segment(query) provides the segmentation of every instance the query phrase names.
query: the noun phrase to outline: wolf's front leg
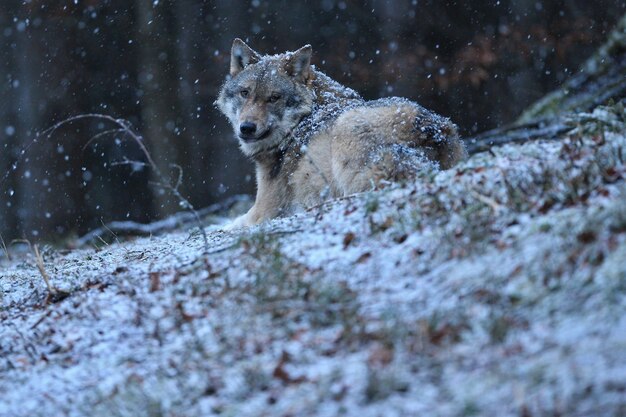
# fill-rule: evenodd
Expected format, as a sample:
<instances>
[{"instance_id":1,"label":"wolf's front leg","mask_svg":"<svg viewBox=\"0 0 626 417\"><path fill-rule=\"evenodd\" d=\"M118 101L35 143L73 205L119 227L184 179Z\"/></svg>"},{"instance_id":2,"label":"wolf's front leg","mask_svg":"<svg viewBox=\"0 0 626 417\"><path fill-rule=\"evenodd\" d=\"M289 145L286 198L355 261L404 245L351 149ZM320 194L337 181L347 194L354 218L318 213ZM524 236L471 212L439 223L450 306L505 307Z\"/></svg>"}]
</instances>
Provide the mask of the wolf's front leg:
<instances>
[{"instance_id":1,"label":"wolf's front leg","mask_svg":"<svg viewBox=\"0 0 626 417\"><path fill-rule=\"evenodd\" d=\"M226 230L232 230L239 229L245 227L249 227L258 224L261 220L257 214L256 210L254 205L248 212L236 218L232 221L226 224L223 229Z\"/></svg>"},{"instance_id":2,"label":"wolf's front leg","mask_svg":"<svg viewBox=\"0 0 626 417\"><path fill-rule=\"evenodd\" d=\"M256 225L266 220L272 219L288 213L286 209L292 206L292 196L287 183L287 177L273 178L270 172L272 167L261 166L257 166L257 193L254 205L250 209L247 213L235 219L231 224L225 228L229 230Z\"/></svg>"},{"instance_id":3,"label":"wolf's front leg","mask_svg":"<svg viewBox=\"0 0 626 417\"><path fill-rule=\"evenodd\" d=\"M250 208L248 212L236 218L230 223L225 226L223 230L230 230L253 226L265 221L279 216L283 212L280 205L277 205L275 201L271 199L262 199L256 201L254 205Z\"/></svg>"}]
</instances>

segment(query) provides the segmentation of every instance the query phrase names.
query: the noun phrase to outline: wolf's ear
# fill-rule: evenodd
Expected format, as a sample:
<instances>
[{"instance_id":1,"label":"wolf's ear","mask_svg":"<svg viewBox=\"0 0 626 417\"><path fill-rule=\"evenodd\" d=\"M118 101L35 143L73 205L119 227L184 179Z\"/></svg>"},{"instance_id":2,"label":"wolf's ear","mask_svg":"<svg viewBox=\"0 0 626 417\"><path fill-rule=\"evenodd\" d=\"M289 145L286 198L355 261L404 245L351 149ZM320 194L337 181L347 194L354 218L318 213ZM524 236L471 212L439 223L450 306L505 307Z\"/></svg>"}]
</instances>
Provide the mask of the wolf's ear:
<instances>
[{"instance_id":1,"label":"wolf's ear","mask_svg":"<svg viewBox=\"0 0 626 417\"><path fill-rule=\"evenodd\" d=\"M231 50L230 73L231 76L235 76L240 72L247 66L252 63L258 62L261 57L258 53L253 50L239 38L236 38L233 42Z\"/></svg>"},{"instance_id":2,"label":"wolf's ear","mask_svg":"<svg viewBox=\"0 0 626 417\"><path fill-rule=\"evenodd\" d=\"M305 45L305 46L288 55L285 65L285 69L289 75L305 82L310 76L311 69L310 60L311 62L312 49L311 45Z\"/></svg>"}]
</instances>

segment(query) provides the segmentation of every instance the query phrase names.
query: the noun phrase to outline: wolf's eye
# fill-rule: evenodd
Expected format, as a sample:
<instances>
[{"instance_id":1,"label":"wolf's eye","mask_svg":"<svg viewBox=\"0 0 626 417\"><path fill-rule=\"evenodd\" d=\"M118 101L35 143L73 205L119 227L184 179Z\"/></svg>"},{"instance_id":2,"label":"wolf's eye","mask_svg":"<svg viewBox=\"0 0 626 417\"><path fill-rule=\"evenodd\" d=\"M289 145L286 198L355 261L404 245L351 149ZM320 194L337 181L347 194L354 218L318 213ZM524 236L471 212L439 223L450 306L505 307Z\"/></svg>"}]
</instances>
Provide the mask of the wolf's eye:
<instances>
[{"instance_id":1,"label":"wolf's eye","mask_svg":"<svg viewBox=\"0 0 626 417\"><path fill-rule=\"evenodd\" d=\"M268 100L270 103L274 103L278 101L281 97L280 94L275 93L270 96Z\"/></svg>"},{"instance_id":2,"label":"wolf's eye","mask_svg":"<svg viewBox=\"0 0 626 417\"><path fill-rule=\"evenodd\" d=\"M248 97L249 93L250 92L246 89L244 89L240 91L240 93L241 97L246 98Z\"/></svg>"}]
</instances>

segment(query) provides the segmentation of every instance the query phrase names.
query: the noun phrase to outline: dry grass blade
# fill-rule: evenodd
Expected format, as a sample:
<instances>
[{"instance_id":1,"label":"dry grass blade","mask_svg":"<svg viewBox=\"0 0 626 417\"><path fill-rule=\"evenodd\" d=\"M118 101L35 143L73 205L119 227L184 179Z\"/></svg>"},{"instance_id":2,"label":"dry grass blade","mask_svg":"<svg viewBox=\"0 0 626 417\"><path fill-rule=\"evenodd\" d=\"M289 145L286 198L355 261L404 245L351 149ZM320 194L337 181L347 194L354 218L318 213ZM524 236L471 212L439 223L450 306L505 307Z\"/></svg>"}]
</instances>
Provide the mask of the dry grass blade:
<instances>
[{"instance_id":1,"label":"dry grass blade","mask_svg":"<svg viewBox=\"0 0 626 417\"><path fill-rule=\"evenodd\" d=\"M1 233L0 234L0 243L8 260L11 261L12 259L6 245Z\"/></svg>"},{"instance_id":2,"label":"dry grass blade","mask_svg":"<svg viewBox=\"0 0 626 417\"><path fill-rule=\"evenodd\" d=\"M46 271L44 266L43 259L39 250L38 245L34 245L33 248L34 253L37 267L47 286L49 293L54 296L57 294L57 290L51 285L49 276Z\"/></svg>"},{"instance_id":3,"label":"dry grass blade","mask_svg":"<svg viewBox=\"0 0 626 417\"><path fill-rule=\"evenodd\" d=\"M50 281L50 278L46 270L44 265L43 258L39 250L38 245L34 245L32 248L35 258L37 267L46 285L48 290L48 294L45 301L46 304L51 303L58 302L64 299L69 296L69 293L59 290L52 285Z\"/></svg>"}]
</instances>

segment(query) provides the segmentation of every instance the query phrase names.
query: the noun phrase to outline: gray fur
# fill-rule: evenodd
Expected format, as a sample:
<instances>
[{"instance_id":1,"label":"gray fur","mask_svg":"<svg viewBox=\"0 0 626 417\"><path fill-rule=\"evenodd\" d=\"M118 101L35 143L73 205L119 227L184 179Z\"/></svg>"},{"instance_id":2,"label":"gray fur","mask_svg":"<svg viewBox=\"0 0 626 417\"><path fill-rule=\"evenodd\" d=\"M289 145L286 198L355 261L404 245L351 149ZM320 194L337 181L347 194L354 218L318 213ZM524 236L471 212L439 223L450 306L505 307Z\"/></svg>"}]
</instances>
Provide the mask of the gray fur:
<instances>
[{"instance_id":1,"label":"gray fur","mask_svg":"<svg viewBox=\"0 0 626 417\"><path fill-rule=\"evenodd\" d=\"M231 76L223 85L215 104L231 122L242 151L256 162L257 198L252 209L233 223L232 227L252 225L266 219L291 213L294 207L304 207L319 203L325 198L336 197L366 190L381 181L398 180L417 177L424 169L449 168L467 155L455 127L450 121L406 99L394 97L367 102L356 92L339 84L314 68L310 63L312 48L308 45L296 51L263 57L236 38L231 55ZM254 126L253 134L248 131L250 126Z\"/></svg>"}]
</instances>

